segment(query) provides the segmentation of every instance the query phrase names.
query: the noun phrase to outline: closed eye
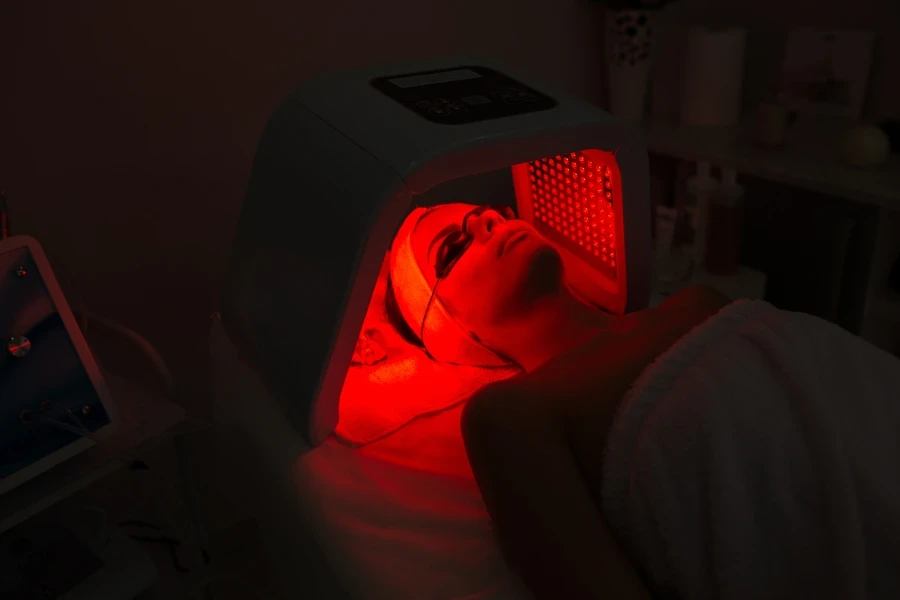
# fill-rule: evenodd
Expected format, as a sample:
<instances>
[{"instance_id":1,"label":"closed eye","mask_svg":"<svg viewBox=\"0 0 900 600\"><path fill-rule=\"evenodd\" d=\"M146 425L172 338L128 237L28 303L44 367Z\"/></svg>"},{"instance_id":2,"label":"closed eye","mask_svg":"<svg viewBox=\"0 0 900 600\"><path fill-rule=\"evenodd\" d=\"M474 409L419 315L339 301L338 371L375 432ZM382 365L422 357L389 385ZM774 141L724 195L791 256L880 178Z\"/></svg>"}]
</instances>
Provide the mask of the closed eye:
<instances>
[{"instance_id":1,"label":"closed eye","mask_svg":"<svg viewBox=\"0 0 900 600\"><path fill-rule=\"evenodd\" d=\"M438 278L443 277L449 269L461 255L469 244L472 238L461 231L457 231L447 236L438 249L435 264L436 274Z\"/></svg>"}]
</instances>

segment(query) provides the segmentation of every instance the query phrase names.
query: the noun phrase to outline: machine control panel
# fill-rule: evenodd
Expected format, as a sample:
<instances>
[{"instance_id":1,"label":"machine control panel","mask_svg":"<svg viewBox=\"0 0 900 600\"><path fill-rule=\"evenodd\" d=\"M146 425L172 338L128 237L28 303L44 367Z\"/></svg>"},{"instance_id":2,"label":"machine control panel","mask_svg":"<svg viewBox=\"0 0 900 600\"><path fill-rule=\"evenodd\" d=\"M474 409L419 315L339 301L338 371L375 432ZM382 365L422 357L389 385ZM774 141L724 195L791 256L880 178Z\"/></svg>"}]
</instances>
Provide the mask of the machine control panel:
<instances>
[{"instance_id":1,"label":"machine control panel","mask_svg":"<svg viewBox=\"0 0 900 600\"><path fill-rule=\"evenodd\" d=\"M555 100L495 70L476 66L466 66L457 68L376 78L370 83L378 90L432 122L449 125L458 125L551 109L558 105Z\"/></svg>"}]
</instances>

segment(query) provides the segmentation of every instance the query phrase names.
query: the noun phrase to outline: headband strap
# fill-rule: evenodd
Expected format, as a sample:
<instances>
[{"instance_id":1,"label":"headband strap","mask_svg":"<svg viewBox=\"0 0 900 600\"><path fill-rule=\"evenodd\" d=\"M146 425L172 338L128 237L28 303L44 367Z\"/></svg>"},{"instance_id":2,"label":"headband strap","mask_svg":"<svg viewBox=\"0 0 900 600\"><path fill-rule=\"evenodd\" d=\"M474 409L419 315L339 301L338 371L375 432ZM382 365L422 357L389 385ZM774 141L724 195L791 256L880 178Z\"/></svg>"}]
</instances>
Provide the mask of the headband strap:
<instances>
[{"instance_id":1,"label":"headband strap","mask_svg":"<svg viewBox=\"0 0 900 600\"><path fill-rule=\"evenodd\" d=\"M434 209L415 208L401 226L392 244L390 269L397 305L404 319L417 332L428 354L437 361L467 366L498 367L509 366L510 362L501 358L493 351L471 336L467 330L455 320L436 294L437 284L432 288L421 269L429 265L419 265L413 250L413 235L416 227L422 218Z\"/></svg>"}]
</instances>

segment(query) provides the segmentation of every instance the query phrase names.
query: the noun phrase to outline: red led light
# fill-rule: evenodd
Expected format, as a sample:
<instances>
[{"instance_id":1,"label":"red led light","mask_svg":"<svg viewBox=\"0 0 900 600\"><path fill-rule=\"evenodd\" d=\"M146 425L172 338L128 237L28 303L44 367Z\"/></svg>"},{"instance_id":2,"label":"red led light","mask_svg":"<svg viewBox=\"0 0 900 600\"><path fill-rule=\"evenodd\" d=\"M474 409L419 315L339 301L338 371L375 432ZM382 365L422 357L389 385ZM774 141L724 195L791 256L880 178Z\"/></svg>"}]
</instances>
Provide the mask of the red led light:
<instances>
[{"instance_id":1,"label":"red led light","mask_svg":"<svg viewBox=\"0 0 900 600\"><path fill-rule=\"evenodd\" d=\"M594 155L587 157L583 152L572 152L568 156L542 159L528 163L528 173L531 184L534 225L543 235L560 242L599 269L610 278L616 279L615 208L614 204L615 192L612 169Z\"/></svg>"}]
</instances>

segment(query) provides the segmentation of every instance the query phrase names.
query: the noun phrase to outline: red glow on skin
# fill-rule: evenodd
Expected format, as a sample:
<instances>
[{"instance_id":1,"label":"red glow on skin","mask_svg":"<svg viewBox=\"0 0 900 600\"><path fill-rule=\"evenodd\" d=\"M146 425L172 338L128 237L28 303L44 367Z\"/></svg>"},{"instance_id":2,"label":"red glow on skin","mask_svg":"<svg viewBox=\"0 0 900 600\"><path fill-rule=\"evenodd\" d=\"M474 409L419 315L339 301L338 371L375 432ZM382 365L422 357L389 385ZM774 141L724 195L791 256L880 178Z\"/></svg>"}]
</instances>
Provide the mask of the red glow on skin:
<instances>
[{"instance_id":1,"label":"red glow on skin","mask_svg":"<svg viewBox=\"0 0 900 600\"><path fill-rule=\"evenodd\" d=\"M587 262L601 276L614 281L624 264L619 247L622 231L615 217L621 206L621 176L613 154L605 151L587 150L541 159L513 167L513 177L517 178L518 206L537 232L552 242L565 247ZM384 430L415 415L431 416L464 399L491 381L477 375L477 369L442 365L423 359L424 354L401 337L387 318L384 302L388 263L386 259L377 287L373 293L362 332L377 330L385 347L376 349L376 354L383 350L388 358L380 363L366 366L351 365L341 396L338 433L352 429ZM413 449L421 445L418 441L407 437L409 454L401 458L396 453L391 457L412 468L431 470L440 469L431 456L419 458ZM425 305L435 283L432 272L423 270L429 287L416 288L412 286L396 292L411 298L412 302ZM513 233L496 246L498 253L510 251L526 236ZM476 298L491 291L470 288L465 292ZM425 260L431 261L433 248L420 250ZM391 435L403 437L410 435L401 430ZM457 220L461 221L467 210L463 206ZM464 470L457 466L449 469L458 473ZM448 435L459 436L459 431L445 432ZM424 239L432 239L434 234L426 233ZM439 222L428 227L443 227ZM441 286L451 285L449 278ZM400 264L398 268L415 268Z\"/></svg>"},{"instance_id":2,"label":"red glow on skin","mask_svg":"<svg viewBox=\"0 0 900 600\"><path fill-rule=\"evenodd\" d=\"M517 372L515 368L497 370L451 365L437 362L429 358L422 349L413 345L401 336L389 318L386 303L389 257L385 261L372 295L362 329L370 345L378 343L375 353L384 355L384 359L372 365L355 363L350 366L340 397L340 418L336 433L341 440L358 445L366 444L389 435L392 439L390 460L413 469L435 472L446 472L471 477L462 447L458 419L437 431L430 427L403 427L414 420L432 421L436 415L460 405L476 390L493 381L511 376ZM416 431L426 430L425 439L418 439ZM405 443L398 447L396 439L402 439ZM428 293L424 286L416 292ZM429 299L424 295L420 300L424 303Z\"/></svg>"}]
</instances>

